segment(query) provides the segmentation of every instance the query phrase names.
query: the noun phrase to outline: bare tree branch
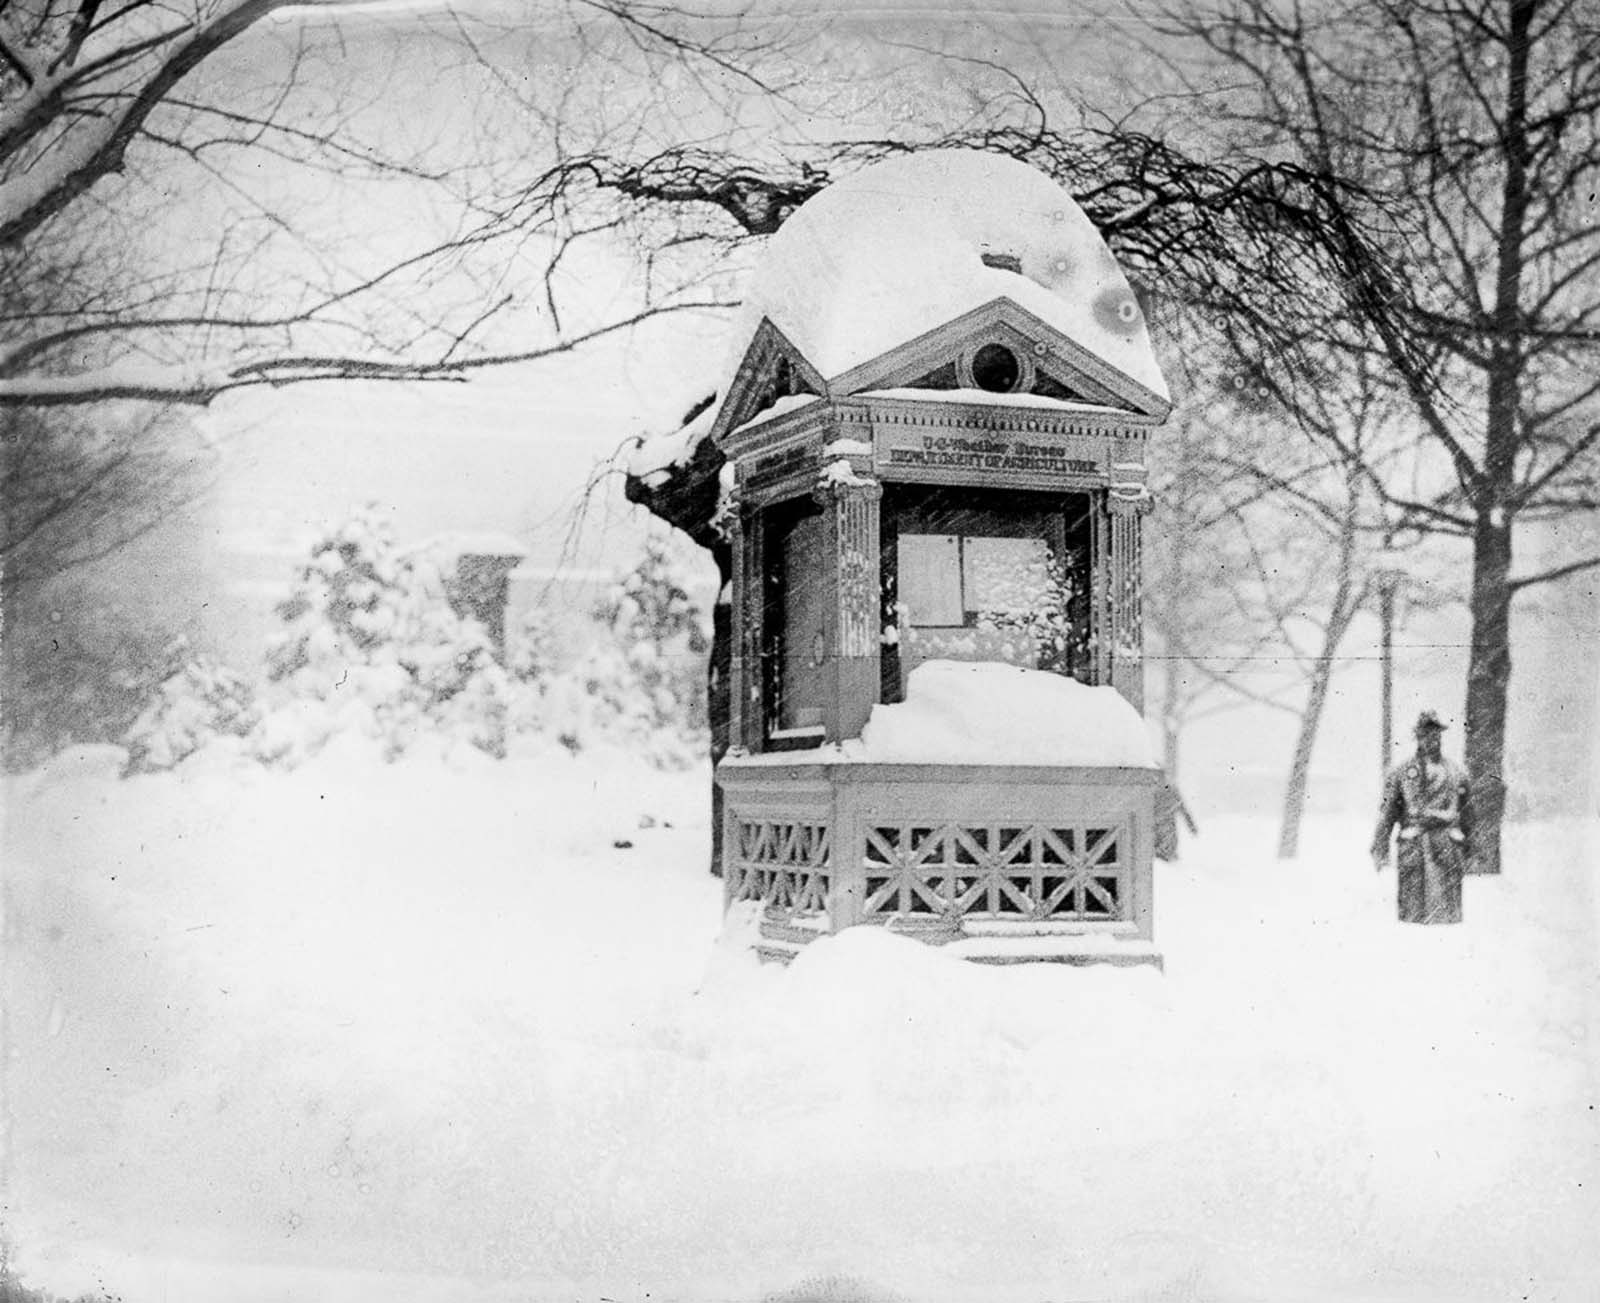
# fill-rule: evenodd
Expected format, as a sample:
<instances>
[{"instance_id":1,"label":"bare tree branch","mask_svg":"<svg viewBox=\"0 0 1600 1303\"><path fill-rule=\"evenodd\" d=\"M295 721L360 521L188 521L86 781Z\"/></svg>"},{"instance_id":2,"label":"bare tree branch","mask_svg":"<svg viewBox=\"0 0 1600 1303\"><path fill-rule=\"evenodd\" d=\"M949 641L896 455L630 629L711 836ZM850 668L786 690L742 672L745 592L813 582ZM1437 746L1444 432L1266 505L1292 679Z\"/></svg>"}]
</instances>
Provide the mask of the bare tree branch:
<instances>
[{"instance_id":1,"label":"bare tree branch","mask_svg":"<svg viewBox=\"0 0 1600 1303\"><path fill-rule=\"evenodd\" d=\"M1509 586L1514 593L1519 593L1529 588L1556 580L1600 566L1600 556L1594 556L1565 564L1532 574L1517 577L1509 581Z\"/></svg>"},{"instance_id":2,"label":"bare tree branch","mask_svg":"<svg viewBox=\"0 0 1600 1303\"><path fill-rule=\"evenodd\" d=\"M631 329L645 321L672 313L726 309L727 303L702 299L649 308L545 345L520 351L453 357L460 341L453 341L442 356L430 361L389 362L347 355L278 356L228 367L206 368L187 367L109 368L102 372L65 377L31 376L0 378L0 406L61 407L111 399L142 399L204 406L223 393L242 388L355 379L460 382L472 371L564 355L596 340Z\"/></svg>"}]
</instances>

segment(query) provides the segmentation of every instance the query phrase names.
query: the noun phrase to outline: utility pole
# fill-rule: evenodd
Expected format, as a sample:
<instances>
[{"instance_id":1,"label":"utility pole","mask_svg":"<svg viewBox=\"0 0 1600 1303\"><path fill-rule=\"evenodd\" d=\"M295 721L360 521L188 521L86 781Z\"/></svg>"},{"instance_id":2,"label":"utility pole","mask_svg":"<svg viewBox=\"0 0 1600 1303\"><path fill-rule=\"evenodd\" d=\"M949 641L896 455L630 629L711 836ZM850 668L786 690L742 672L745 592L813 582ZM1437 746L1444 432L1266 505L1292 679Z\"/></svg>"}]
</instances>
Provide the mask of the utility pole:
<instances>
[{"instance_id":1,"label":"utility pole","mask_svg":"<svg viewBox=\"0 0 1600 1303\"><path fill-rule=\"evenodd\" d=\"M1393 731L1393 637L1395 594L1398 576L1392 571L1386 570L1379 575L1380 666L1381 678L1381 740L1380 773L1386 772L1391 762Z\"/></svg>"},{"instance_id":2,"label":"utility pole","mask_svg":"<svg viewBox=\"0 0 1600 1303\"><path fill-rule=\"evenodd\" d=\"M1380 782L1392 763L1393 729L1394 628L1397 591L1408 573L1405 561L1395 551L1392 525L1384 529L1382 547L1374 561L1373 569L1378 585L1378 614L1380 630L1380 697L1381 703Z\"/></svg>"}]
</instances>

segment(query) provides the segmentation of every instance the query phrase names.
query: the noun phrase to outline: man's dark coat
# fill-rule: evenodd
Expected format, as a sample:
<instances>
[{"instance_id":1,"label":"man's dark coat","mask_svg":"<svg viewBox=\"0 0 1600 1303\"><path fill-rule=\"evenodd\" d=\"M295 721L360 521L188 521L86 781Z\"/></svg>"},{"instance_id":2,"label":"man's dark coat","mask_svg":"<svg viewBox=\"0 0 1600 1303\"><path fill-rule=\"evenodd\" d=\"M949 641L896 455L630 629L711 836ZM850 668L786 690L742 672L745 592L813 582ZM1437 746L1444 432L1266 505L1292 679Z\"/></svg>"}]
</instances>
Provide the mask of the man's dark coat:
<instances>
[{"instance_id":1,"label":"man's dark coat","mask_svg":"<svg viewBox=\"0 0 1600 1303\"><path fill-rule=\"evenodd\" d=\"M1386 775L1372 850L1375 857L1387 858L1390 832L1398 826L1398 914L1401 921L1420 923L1461 922L1462 878L1471 849L1472 821L1466 772L1446 759L1427 761L1415 754Z\"/></svg>"}]
</instances>

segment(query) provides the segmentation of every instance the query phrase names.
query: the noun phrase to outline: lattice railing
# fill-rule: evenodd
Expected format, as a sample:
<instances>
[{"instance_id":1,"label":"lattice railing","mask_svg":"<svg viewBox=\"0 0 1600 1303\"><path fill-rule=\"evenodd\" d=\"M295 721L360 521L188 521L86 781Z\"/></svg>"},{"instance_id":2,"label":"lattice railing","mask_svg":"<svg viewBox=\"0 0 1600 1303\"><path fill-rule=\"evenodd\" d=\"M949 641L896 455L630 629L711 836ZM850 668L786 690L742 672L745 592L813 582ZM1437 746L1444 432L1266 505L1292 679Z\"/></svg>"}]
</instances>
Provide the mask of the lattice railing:
<instances>
[{"instance_id":1,"label":"lattice railing","mask_svg":"<svg viewBox=\"0 0 1600 1303\"><path fill-rule=\"evenodd\" d=\"M727 886L729 902L754 901L785 916L821 914L826 911L831 885L832 832L828 824L819 822L760 820L739 820L735 826L734 855L728 869L731 879Z\"/></svg>"},{"instance_id":2,"label":"lattice railing","mask_svg":"<svg viewBox=\"0 0 1600 1303\"><path fill-rule=\"evenodd\" d=\"M1132 869L1127 829L1116 826L975 825L951 824L871 825L866 831L864 862L865 892L862 919L914 916L952 919L977 914L1020 921L1113 921L1130 918Z\"/></svg>"}]
</instances>

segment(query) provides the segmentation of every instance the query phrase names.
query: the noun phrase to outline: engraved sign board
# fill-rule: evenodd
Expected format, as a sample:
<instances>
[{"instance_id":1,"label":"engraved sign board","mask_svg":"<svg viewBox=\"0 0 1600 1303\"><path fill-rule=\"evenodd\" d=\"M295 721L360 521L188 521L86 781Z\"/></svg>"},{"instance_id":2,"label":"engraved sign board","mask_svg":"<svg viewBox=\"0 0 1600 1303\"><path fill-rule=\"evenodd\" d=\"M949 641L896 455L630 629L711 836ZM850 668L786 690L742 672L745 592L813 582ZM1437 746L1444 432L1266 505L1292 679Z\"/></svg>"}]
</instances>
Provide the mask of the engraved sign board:
<instances>
[{"instance_id":1,"label":"engraved sign board","mask_svg":"<svg viewBox=\"0 0 1600 1303\"><path fill-rule=\"evenodd\" d=\"M808 435L803 439L785 444L755 456L741 456L738 460L741 491L749 495L749 501L758 504L780 500L807 492L816 479L820 440L816 435Z\"/></svg>"},{"instance_id":2,"label":"engraved sign board","mask_svg":"<svg viewBox=\"0 0 1600 1303\"><path fill-rule=\"evenodd\" d=\"M1022 487L1052 487L1065 482L1106 481L1115 447L1119 458L1128 456L1127 443L1110 437L990 431L952 432L879 428L875 435L876 465L881 478L944 482L1013 484Z\"/></svg>"},{"instance_id":3,"label":"engraved sign board","mask_svg":"<svg viewBox=\"0 0 1600 1303\"><path fill-rule=\"evenodd\" d=\"M748 483L754 487L773 483L811 470L815 465L816 451L810 442L788 446L777 451L750 460L747 475Z\"/></svg>"}]
</instances>

